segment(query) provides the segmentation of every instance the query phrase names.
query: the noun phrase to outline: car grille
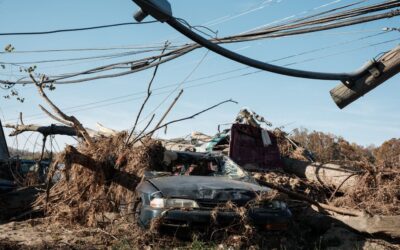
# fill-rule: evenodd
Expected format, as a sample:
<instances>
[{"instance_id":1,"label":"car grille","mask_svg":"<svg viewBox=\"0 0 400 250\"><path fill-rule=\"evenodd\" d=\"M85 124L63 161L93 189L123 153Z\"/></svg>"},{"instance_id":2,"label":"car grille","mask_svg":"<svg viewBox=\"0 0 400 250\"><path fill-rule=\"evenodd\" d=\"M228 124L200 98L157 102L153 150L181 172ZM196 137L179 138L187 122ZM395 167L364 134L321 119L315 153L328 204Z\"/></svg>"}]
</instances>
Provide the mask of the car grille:
<instances>
[{"instance_id":1,"label":"car grille","mask_svg":"<svg viewBox=\"0 0 400 250\"><path fill-rule=\"evenodd\" d=\"M223 208L226 204L227 202L222 201L218 202L213 201L201 200L197 200L198 205L202 208L205 209L212 209L216 207L220 207ZM244 206L248 203L244 201L231 201L235 206L240 207Z\"/></svg>"}]
</instances>

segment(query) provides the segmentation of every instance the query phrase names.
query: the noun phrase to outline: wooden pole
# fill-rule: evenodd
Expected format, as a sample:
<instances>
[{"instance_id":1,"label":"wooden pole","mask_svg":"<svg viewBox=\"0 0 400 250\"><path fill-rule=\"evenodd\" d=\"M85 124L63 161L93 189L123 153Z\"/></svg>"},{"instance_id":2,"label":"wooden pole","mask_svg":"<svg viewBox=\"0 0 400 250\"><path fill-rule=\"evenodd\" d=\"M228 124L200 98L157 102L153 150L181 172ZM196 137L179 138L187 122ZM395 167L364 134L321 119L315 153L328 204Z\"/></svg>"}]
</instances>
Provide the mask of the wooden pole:
<instances>
[{"instance_id":1,"label":"wooden pole","mask_svg":"<svg viewBox=\"0 0 400 250\"><path fill-rule=\"evenodd\" d=\"M326 164L316 163L311 163L294 159L284 158L284 168L285 172L293 174L301 178L306 178L307 180L319 183L325 187L345 193L350 191L355 188L358 184L359 180L359 172L346 169L339 165L330 163Z\"/></svg>"},{"instance_id":2,"label":"wooden pole","mask_svg":"<svg viewBox=\"0 0 400 250\"><path fill-rule=\"evenodd\" d=\"M381 56L377 62L375 67L370 70L370 74L367 74L353 83L346 84L342 83L340 84L330 91L330 93L334 101L340 109L342 109L356 100L373 89L392 77L397 74L400 70L400 46L395 47L395 48Z\"/></svg>"}]
</instances>

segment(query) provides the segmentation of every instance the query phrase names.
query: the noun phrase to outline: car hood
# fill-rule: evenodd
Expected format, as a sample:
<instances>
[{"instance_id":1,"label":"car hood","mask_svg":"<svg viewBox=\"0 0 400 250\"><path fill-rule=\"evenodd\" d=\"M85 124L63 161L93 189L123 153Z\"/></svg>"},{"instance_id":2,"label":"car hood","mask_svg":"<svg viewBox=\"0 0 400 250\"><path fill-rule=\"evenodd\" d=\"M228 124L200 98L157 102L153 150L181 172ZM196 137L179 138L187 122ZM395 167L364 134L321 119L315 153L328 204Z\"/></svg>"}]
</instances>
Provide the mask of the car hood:
<instances>
[{"instance_id":1,"label":"car hood","mask_svg":"<svg viewBox=\"0 0 400 250\"><path fill-rule=\"evenodd\" d=\"M151 183L167 198L182 198L207 201L221 202L230 200L238 203L246 202L252 199L260 192L266 192L271 189L255 184L231 179L224 177L193 176L170 176L168 177L161 177L148 180Z\"/></svg>"}]
</instances>

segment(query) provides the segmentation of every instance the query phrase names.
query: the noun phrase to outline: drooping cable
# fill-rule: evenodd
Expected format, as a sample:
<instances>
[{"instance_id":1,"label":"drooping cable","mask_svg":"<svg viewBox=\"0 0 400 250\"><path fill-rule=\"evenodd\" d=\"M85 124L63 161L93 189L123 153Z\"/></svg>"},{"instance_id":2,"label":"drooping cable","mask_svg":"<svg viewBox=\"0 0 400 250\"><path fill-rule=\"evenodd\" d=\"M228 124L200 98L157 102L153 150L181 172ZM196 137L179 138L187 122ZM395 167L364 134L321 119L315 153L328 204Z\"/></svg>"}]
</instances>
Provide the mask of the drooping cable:
<instances>
[{"instance_id":1,"label":"drooping cable","mask_svg":"<svg viewBox=\"0 0 400 250\"><path fill-rule=\"evenodd\" d=\"M90 30L101 29L115 27L122 26L135 25L146 24L155 23L158 21L148 21L146 22L130 22L120 23L105 25L95 26L89 27L77 28L61 29L48 31L28 32L18 32L0 33L0 36L11 36L30 35L35 35L52 34L57 33L72 32Z\"/></svg>"}]
</instances>

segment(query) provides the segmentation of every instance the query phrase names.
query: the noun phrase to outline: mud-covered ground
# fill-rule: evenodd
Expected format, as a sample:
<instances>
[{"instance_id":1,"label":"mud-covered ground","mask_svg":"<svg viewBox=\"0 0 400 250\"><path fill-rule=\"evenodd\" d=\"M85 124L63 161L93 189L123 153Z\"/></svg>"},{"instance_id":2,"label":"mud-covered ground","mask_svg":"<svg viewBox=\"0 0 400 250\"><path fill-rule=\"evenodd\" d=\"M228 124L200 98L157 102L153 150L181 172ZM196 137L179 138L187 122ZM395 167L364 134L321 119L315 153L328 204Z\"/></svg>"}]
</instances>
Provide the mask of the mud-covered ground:
<instances>
[{"instance_id":1,"label":"mud-covered ground","mask_svg":"<svg viewBox=\"0 0 400 250\"><path fill-rule=\"evenodd\" d=\"M399 245L393 244L380 239L373 239L350 231L344 228L333 226L321 235L311 229L302 228L303 232L296 232L296 228L292 232L278 233L254 232L258 234L258 241L244 247L240 244L242 240L240 235L231 235L221 240L207 241L200 231L168 231L150 233L142 232L136 225L126 221L122 222L117 219L114 224L103 228L92 228L75 225L67 225L51 222L45 218L43 219L29 219L24 221L7 223L0 225L0 249L136 249L140 248L145 249L235 249L245 248L256 249L372 249L380 250L391 249L400 249ZM178 233L183 235L176 235Z\"/></svg>"}]
</instances>

